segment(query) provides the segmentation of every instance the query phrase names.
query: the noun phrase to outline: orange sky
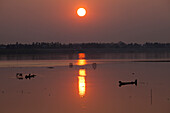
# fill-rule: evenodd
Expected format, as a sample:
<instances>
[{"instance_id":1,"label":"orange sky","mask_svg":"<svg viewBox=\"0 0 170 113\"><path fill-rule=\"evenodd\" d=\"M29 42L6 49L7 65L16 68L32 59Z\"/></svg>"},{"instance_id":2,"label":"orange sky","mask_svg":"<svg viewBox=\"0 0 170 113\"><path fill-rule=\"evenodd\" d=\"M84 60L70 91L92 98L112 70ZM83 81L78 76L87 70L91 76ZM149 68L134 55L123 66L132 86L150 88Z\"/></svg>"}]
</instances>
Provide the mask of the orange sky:
<instances>
[{"instance_id":1,"label":"orange sky","mask_svg":"<svg viewBox=\"0 0 170 113\"><path fill-rule=\"evenodd\" d=\"M147 41L170 42L170 12L170 4L169 0L104 0L85 0L87 1L79 0L23 0L1 0L0 3L0 40L1 43L14 43L16 42L29 43L37 41L48 41L46 42L56 41L64 43L75 42L116 42L120 41L129 42L135 42L142 43ZM76 13L77 7L85 7L87 11L87 15L83 18L79 18Z\"/></svg>"}]
</instances>

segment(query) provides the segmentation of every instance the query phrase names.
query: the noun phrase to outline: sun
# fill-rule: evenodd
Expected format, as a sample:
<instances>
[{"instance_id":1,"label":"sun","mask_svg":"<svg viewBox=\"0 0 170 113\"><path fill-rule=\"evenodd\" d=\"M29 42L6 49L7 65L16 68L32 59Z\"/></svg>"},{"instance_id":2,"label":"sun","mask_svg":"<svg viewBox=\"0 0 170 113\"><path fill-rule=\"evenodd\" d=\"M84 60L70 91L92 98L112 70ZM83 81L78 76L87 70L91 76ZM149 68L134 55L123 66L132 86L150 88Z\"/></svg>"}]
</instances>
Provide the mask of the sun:
<instances>
[{"instance_id":1,"label":"sun","mask_svg":"<svg viewBox=\"0 0 170 113\"><path fill-rule=\"evenodd\" d=\"M78 16L82 17L86 15L86 9L84 8L79 8L77 11Z\"/></svg>"}]
</instances>

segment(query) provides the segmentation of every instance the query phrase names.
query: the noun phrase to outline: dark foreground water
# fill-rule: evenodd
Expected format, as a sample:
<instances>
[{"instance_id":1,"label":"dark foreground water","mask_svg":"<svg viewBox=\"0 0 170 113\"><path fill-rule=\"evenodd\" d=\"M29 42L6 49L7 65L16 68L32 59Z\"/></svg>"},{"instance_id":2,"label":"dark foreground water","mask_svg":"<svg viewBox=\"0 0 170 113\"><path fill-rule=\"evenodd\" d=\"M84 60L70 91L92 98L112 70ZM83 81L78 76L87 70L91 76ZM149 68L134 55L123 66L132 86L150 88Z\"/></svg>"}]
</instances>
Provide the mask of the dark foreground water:
<instances>
[{"instance_id":1,"label":"dark foreground water","mask_svg":"<svg viewBox=\"0 0 170 113\"><path fill-rule=\"evenodd\" d=\"M145 60L151 61L148 59L143 59L144 62L132 62L135 60L129 59L110 59L90 60L80 59L78 60L24 60L0 61L0 113L170 113L170 62L154 62L156 61L160 61L160 59L153 60L152 62L145 62ZM128 85L119 87L119 81L133 81L137 78L137 85ZM24 76L30 74L28 73L38 75L33 78L27 79ZM16 77L16 73L23 73L23 79L19 79ZM71 64L69 68L69 63L73 63L73 68Z\"/></svg>"}]
</instances>

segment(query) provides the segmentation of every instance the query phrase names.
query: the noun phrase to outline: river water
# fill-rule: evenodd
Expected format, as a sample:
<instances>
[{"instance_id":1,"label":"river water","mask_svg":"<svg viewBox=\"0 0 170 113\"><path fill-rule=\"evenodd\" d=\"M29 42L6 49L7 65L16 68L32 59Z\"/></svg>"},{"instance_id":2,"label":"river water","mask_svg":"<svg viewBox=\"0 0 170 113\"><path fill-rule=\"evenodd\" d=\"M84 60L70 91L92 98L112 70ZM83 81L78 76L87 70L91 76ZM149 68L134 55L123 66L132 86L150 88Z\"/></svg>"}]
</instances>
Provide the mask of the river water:
<instances>
[{"instance_id":1,"label":"river water","mask_svg":"<svg viewBox=\"0 0 170 113\"><path fill-rule=\"evenodd\" d=\"M117 59L119 58L113 59L114 58L108 59L104 58L96 59L86 59L83 54L76 59L72 59L44 60L1 60L0 63L0 109L0 113L170 113L170 68L170 63L168 58L136 59ZM137 79L137 84L132 84L119 86L119 81L124 82L133 82ZM37 75L34 77L27 78L24 76L31 76L32 74ZM18 73L22 73L22 76L15 75Z\"/></svg>"}]
</instances>

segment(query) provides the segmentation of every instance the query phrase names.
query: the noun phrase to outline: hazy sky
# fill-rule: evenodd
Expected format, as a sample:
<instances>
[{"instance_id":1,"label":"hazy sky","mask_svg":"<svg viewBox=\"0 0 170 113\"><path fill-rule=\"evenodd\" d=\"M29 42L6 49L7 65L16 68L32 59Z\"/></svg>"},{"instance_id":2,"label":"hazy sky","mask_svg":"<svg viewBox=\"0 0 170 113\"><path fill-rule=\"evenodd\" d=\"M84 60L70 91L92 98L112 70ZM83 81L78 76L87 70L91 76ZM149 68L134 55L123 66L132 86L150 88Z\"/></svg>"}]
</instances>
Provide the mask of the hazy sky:
<instances>
[{"instance_id":1,"label":"hazy sky","mask_svg":"<svg viewBox=\"0 0 170 113\"><path fill-rule=\"evenodd\" d=\"M14 42L29 43L39 41L51 42L54 41L65 43L73 42L118 42L118 41L143 43L147 41L152 42L170 42L170 0L0 0L0 43L16 43ZM80 7L85 7L87 11L87 15L83 18L77 17L76 10Z\"/></svg>"}]
</instances>

